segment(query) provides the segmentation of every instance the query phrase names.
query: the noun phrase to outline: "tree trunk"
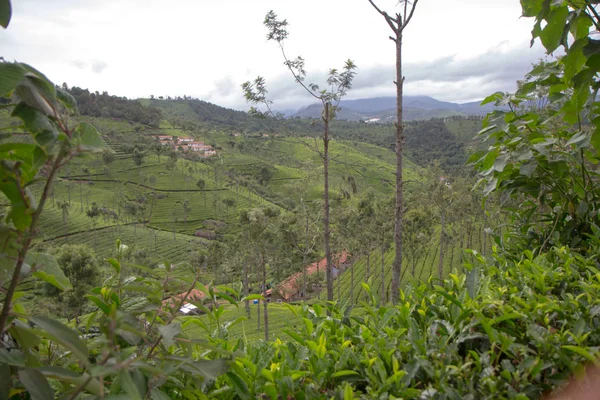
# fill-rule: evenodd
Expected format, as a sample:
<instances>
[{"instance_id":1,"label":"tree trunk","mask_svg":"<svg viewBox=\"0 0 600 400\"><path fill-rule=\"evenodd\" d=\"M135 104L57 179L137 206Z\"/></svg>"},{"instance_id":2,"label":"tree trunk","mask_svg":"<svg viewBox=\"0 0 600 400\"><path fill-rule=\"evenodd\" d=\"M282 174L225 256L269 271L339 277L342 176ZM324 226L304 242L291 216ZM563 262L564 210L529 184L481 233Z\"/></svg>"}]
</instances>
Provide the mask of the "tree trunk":
<instances>
[{"instance_id":1,"label":"tree trunk","mask_svg":"<svg viewBox=\"0 0 600 400\"><path fill-rule=\"evenodd\" d=\"M323 139L324 149L323 154L324 176L324 246L326 261L327 294L327 301L333 301L333 275L331 254L330 247L330 217L328 168L329 160L329 122L330 104L325 102L324 123L325 123Z\"/></svg>"},{"instance_id":2,"label":"tree trunk","mask_svg":"<svg viewBox=\"0 0 600 400\"><path fill-rule=\"evenodd\" d=\"M440 250L438 268L439 279L442 280L443 276L443 270L444 248L444 238L445 218L445 214L443 210L441 213L441 221L440 242Z\"/></svg>"},{"instance_id":3,"label":"tree trunk","mask_svg":"<svg viewBox=\"0 0 600 400\"><path fill-rule=\"evenodd\" d=\"M385 246L383 245L381 249L381 299L382 305L386 303L385 282Z\"/></svg>"},{"instance_id":4,"label":"tree trunk","mask_svg":"<svg viewBox=\"0 0 600 400\"><path fill-rule=\"evenodd\" d=\"M350 289L351 305L354 305L354 286L355 282L354 277L354 267L355 263L353 263L350 268L351 268L351 285Z\"/></svg>"},{"instance_id":5,"label":"tree trunk","mask_svg":"<svg viewBox=\"0 0 600 400\"><path fill-rule=\"evenodd\" d=\"M399 292L400 276L401 272L403 251L402 242L403 201L403 154L404 138L403 115L403 84L404 78L402 74L402 31L400 28L396 33L395 43L396 45L396 74L397 102L396 141L396 182L395 205L395 227L394 231L395 257L393 265L392 286L392 301L395 305Z\"/></svg>"},{"instance_id":6,"label":"tree trunk","mask_svg":"<svg viewBox=\"0 0 600 400\"><path fill-rule=\"evenodd\" d=\"M245 262L244 265L244 269L243 286L244 286L243 290L244 290L245 297L249 297L249 291L248 272L248 268ZM247 314L249 319L251 318L250 305L249 300L245 300L245 306Z\"/></svg>"},{"instance_id":7,"label":"tree trunk","mask_svg":"<svg viewBox=\"0 0 600 400\"><path fill-rule=\"evenodd\" d=\"M263 302L264 314L264 325L265 341L269 341L269 336L268 313L268 302L266 298ZM267 278L266 264L264 259L262 259L262 264L263 286L263 293L267 292L266 291L266 276Z\"/></svg>"}]
</instances>

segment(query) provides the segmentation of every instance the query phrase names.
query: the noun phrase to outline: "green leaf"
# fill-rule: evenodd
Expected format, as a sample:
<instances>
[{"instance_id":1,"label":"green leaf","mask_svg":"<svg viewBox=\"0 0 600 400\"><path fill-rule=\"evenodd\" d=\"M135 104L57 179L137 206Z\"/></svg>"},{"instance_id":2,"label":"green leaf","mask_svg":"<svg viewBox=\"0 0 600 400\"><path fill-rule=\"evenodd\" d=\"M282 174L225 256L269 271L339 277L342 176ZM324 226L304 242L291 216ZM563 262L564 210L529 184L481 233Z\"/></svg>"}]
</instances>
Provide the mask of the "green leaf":
<instances>
[{"instance_id":1,"label":"green leaf","mask_svg":"<svg viewBox=\"0 0 600 400\"><path fill-rule=\"evenodd\" d=\"M117 273L120 273L121 269L121 267L120 263L117 259L111 258L109 258L105 260L114 268Z\"/></svg>"},{"instance_id":2,"label":"green leaf","mask_svg":"<svg viewBox=\"0 0 600 400\"><path fill-rule=\"evenodd\" d=\"M600 118L596 118L592 121L593 125L594 123L595 129L593 133L592 132L591 143L596 150L596 151L600 152Z\"/></svg>"},{"instance_id":3,"label":"green leaf","mask_svg":"<svg viewBox=\"0 0 600 400\"><path fill-rule=\"evenodd\" d=\"M55 124L42 113L34 108L29 106L24 103L19 103L14 109L11 115L22 120L27 130L33 134L37 141L42 147L52 143L58 136L58 130Z\"/></svg>"},{"instance_id":4,"label":"green leaf","mask_svg":"<svg viewBox=\"0 0 600 400\"><path fill-rule=\"evenodd\" d=\"M251 294L245 297L240 301L244 302L242 301L262 300L266 300L265 299L262 295L258 294Z\"/></svg>"},{"instance_id":5,"label":"green leaf","mask_svg":"<svg viewBox=\"0 0 600 400\"><path fill-rule=\"evenodd\" d=\"M497 157L494 163L493 168L495 171L502 172L506 166L507 162L509 158L509 154L504 154L498 157Z\"/></svg>"},{"instance_id":6,"label":"green leaf","mask_svg":"<svg viewBox=\"0 0 600 400\"><path fill-rule=\"evenodd\" d=\"M571 145L579 143L587 139L588 137L588 132L584 131L582 131L571 137L571 139L565 144L567 145Z\"/></svg>"},{"instance_id":7,"label":"green leaf","mask_svg":"<svg viewBox=\"0 0 600 400\"><path fill-rule=\"evenodd\" d=\"M158 329L161 334L163 338L164 344L167 347L169 347L175 343L174 337L180 333L181 333L181 325L178 323L172 323L165 326L159 326Z\"/></svg>"},{"instance_id":8,"label":"green leaf","mask_svg":"<svg viewBox=\"0 0 600 400\"><path fill-rule=\"evenodd\" d=\"M12 13L11 3L10 0L0 0L0 26L7 28L9 24L11 19ZM2 76L1 72L0 76Z\"/></svg>"},{"instance_id":9,"label":"green leaf","mask_svg":"<svg viewBox=\"0 0 600 400\"><path fill-rule=\"evenodd\" d=\"M472 268L468 273L466 277L466 283L467 291L471 299L475 299L479 290L479 280L480 280L478 268Z\"/></svg>"},{"instance_id":10,"label":"green leaf","mask_svg":"<svg viewBox=\"0 0 600 400\"><path fill-rule=\"evenodd\" d=\"M522 15L525 17L535 17L541 12L542 8L542 0L520 0L521 5L522 9Z\"/></svg>"},{"instance_id":11,"label":"green leaf","mask_svg":"<svg viewBox=\"0 0 600 400\"><path fill-rule=\"evenodd\" d=\"M359 375L358 372L351 370L341 370L343 371L339 371L332 374L331 377L334 378L349 376L354 375Z\"/></svg>"},{"instance_id":12,"label":"green leaf","mask_svg":"<svg viewBox=\"0 0 600 400\"><path fill-rule=\"evenodd\" d=\"M9 396L12 384L11 369L9 365L0 363L0 400L6 400L10 398Z\"/></svg>"},{"instance_id":13,"label":"green leaf","mask_svg":"<svg viewBox=\"0 0 600 400\"><path fill-rule=\"evenodd\" d=\"M504 98L504 93L502 92L497 92L485 98L480 104L480 106L482 106L490 103L499 101L503 96Z\"/></svg>"},{"instance_id":14,"label":"green leaf","mask_svg":"<svg viewBox=\"0 0 600 400\"><path fill-rule=\"evenodd\" d=\"M78 360L84 364L88 364L89 351L79 335L68 327L57 321L48 317L36 316L29 319L44 331L44 336L45 336L67 348L76 356Z\"/></svg>"},{"instance_id":15,"label":"green leaf","mask_svg":"<svg viewBox=\"0 0 600 400\"><path fill-rule=\"evenodd\" d=\"M67 108L74 111L77 111L77 103L74 97L68 92L60 88L56 88L57 99Z\"/></svg>"},{"instance_id":16,"label":"green leaf","mask_svg":"<svg viewBox=\"0 0 600 400\"><path fill-rule=\"evenodd\" d=\"M92 302L106 315L110 314L111 309L110 306L103 301L98 297L93 295L87 295L86 298Z\"/></svg>"},{"instance_id":17,"label":"green leaf","mask_svg":"<svg viewBox=\"0 0 600 400\"><path fill-rule=\"evenodd\" d=\"M10 334L19 344L24 351L29 352L34 350L41 342L40 338L33 330L29 325L19 320L15 320L13 325L9 329Z\"/></svg>"},{"instance_id":18,"label":"green leaf","mask_svg":"<svg viewBox=\"0 0 600 400\"><path fill-rule=\"evenodd\" d=\"M578 346L568 345L563 345L562 348L570 351L582 356L588 360L592 362L596 362L596 356L588 351L587 349Z\"/></svg>"},{"instance_id":19,"label":"green leaf","mask_svg":"<svg viewBox=\"0 0 600 400\"><path fill-rule=\"evenodd\" d=\"M26 388L32 400L54 400L54 393L45 376L40 371L33 369L21 369L18 374L20 381Z\"/></svg>"},{"instance_id":20,"label":"green leaf","mask_svg":"<svg viewBox=\"0 0 600 400\"><path fill-rule=\"evenodd\" d=\"M191 363L184 366L187 370L191 372L195 375L201 376L208 380L215 380L227 370L226 360L222 359L217 359L215 360L202 360Z\"/></svg>"},{"instance_id":21,"label":"green leaf","mask_svg":"<svg viewBox=\"0 0 600 400\"><path fill-rule=\"evenodd\" d=\"M43 253L29 252L25 258L25 262L33 267L37 268L33 275L38 278L62 290L72 289L72 285L58 264L53 255Z\"/></svg>"},{"instance_id":22,"label":"green leaf","mask_svg":"<svg viewBox=\"0 0 600 400\"><path fill-rule=\"evenodd\" d=\"M535 171L538 165L537 161L534 161L529 163L521 165L519 171L520 174L529 177L531 177Z\"/></svg>"},{"instance_id":23,"label":"green leaf","mask_svg":"<svg viewBox=\"0 0 600 400\"><path fill-rule=\"evenodd\" d=\"M22 102L48 116L55 116L56 100L56 93L53 85L44 79L33 74L34 73L27 72L24 76L24 78L15 89L15 92L19 97Z\"/></svg>"},{"instance_id":24,"label":"green leaf","mask_svg":"<svg viewBox=\"0 0 600 400\"><path fill-rule=\"evenodd\" d=\"M0 97L8 97L10 94L22 80L26 72L18 63L12 63L0 62L0 75L2 78L0 81ZM0 4L1 2L4 0L0 0Z\"/></svg>"},{"instance_id":25,"label":"green leaf","mask_svg":"<svg viewBox=\"0 0 600 400\"><path fill-rule=\"evenodd\" d=\"M9 351L6 349L0 349L0 363L19 367L24 368L25 366L25 355L20 351L16 349L12 349Z\"/></svg>"},{"instance_id":26,"label":"green leaf","mask_svg":"<svg viewBox=\"0 0 600 400\"><path fill-rule=\"evenodd\" d=\"M106 149L108 149L106 142L102 138L96 128L92 125L88 123L82 122L75 128L74 134L75 144L90 152L102 152Z\"/></svg>"},{"instance_id":27,"label":"green leaf","mask_svg":"<svg viewBox=\"0 0 600 400\"><path fill-rule=\"evenodd\" d=\"M496 149L489 151L484 159L481 169L486 170L490 169L494 164L499 153L497 149Z\"/></svg>"},{"instance_id":28,"label":"green leaf","mask_svg":"<svg viewBox=\"0 0 600 400\"><path fill-rule=\"evenodd\" d=\"M129 372L125 370L119 374L119 378L122 389L126 392L130 399L137 400L142 400L142 395L139 390L138 386L135 383Z\"/></svg>"},{"instance_id":29,"label":"green leaf","mask_svg":"<svg viewBox=\"0 0 600 400\"><path fill-rule=\"evenodd\" d=\"M498 183L497 177L496 179L495 177L488 181L488 182L485 188L484 189L484 196L486 196L488 195L495 190Z\"/></svg>"},{"instance_id":30,"label":"green leaf","mask_svg":"<svg viewBox=\"0 0 600 400\"><path fill-rule=\"evenodd\" d=\"M90 379L90 375L86 374L80 374L74 371L60 367L55 366L39 367L38 370L48 378L75 385L80 385L87 382L85 389L92 394L99 396L102 392L100 382L95 378Z\"/></svg>"},{"instance_id":31,"label":"green leaf","mask_svg":"<svg viewBox=\"0 0 600 400\"><path fill-rule=\"evenodd\" d=\"M250 399L250 393L247 384L234 372L231 371L226 374L233 386L236 392L241 399Z\"/></svg>"},{"instance_id":32,"label":"green leaf","mask_svg":"<svg viewBox=\"0 0 600 400\"><path fill-rule=\"evenodd\" d=\"M541 31L539 36L548 53L551 53L555 51L561 43L564 36L565 27L569 12L568 8L565 5L564 7L556 8L552 10L546 19L547 23L545 27Z\"/></svg>"},{"instance_id":33,"label":"green leaf","mask_svg":"<svg viewBox=\"0 0 600 400\"><path fill-rule=\"evenodd\" d=\"M171 398L166 394L164 392L157 389L153 389L151 392L151 399L154 400L171 400Z\"/></svg>"}]
</instances>

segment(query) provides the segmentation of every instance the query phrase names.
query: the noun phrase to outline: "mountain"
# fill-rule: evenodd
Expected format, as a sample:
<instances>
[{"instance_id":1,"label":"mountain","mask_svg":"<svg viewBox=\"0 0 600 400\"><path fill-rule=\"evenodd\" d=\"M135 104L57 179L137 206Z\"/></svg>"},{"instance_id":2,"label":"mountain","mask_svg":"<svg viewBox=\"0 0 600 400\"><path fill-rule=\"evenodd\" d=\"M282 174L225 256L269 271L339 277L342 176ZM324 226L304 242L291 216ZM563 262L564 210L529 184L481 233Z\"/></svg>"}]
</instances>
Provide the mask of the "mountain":
<instances>
[{"instance_id":1,"label":"mountain","mask_svg":"<svg viewBox=\"0 0 600 400\"><path fill-rule=\"evenodd\" d=\"M457 115L484 115L497 108L491 104L480 106L480 102L458 103L446 102L427 96L405 96L403 100L405 120L417 120L452 116ZM396 97L377 97L373 98L350 100L345 100L340 103L340 110L337 117L344 120L355 121L380 122L390 122L395 118L396 102ZM321 113L322 106L318 104L313 104L298 110L292 117L311 118L317 118Z\"/></svg>"}]
</instances>

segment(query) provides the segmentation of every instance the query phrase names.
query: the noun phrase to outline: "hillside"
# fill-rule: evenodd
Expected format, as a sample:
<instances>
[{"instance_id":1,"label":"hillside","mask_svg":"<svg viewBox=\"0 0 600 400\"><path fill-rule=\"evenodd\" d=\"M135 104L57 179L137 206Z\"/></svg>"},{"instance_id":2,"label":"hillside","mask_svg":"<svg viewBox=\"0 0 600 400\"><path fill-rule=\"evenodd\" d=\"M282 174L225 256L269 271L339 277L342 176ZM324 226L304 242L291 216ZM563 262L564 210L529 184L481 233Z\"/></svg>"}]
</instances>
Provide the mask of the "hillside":
<instances>
[{"instance_id":1,"label":"hillside","mask_svg":"<svg viewBox=\"0 0 600 400\"><path fill-rule=\"evenodd\" d=\"M471 102L461 104L441 101L427 96L404 96L403 101L403 111L405 120L427 120L433 118L443 118L453 116L483 116L497 108L490 104L480 106L479 102ZM394 122L396 108L396 97L378 97L374 98L351 100L344 100L340 102L340 110L338 114L339 119L354 121L362 121L382 123ZM299 110L291 117L310 118L316 118L320 116L322 106L318 104L313 104Z\"/></svg>"}]
</instances>

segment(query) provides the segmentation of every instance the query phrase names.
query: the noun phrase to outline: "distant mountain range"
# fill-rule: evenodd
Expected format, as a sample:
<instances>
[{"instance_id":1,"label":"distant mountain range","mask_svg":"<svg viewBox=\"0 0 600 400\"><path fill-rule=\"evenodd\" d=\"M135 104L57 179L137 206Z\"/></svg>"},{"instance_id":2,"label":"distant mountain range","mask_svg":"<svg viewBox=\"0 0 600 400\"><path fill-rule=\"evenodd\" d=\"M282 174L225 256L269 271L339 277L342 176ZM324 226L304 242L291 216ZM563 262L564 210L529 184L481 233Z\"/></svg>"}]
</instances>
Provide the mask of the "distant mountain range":
<instances>
[{"instance_id":1,"label":"distant mountain range","mask_svg":"<svg viewBox=\"0 0 600 400\"><path fill-rule=\"evenodd\" d=\"M403 99L404 115L405 120L422 120L437 117L446 117L456 115L484 115L498 108L491 104L480 106L480 102L459 103L445 102L426 96L405 96ZM340 103L341 108L337 117L344 120L374 122L391 122L395 119L396 111L396 97L377 97L367 99L345 100ZM304 118L318 118L321 114L322 108L321 104L313 104L300 109L295 113L291 113L287 110L286 114L291 118L297 117Z\"/></svg>"}]
</instances>

